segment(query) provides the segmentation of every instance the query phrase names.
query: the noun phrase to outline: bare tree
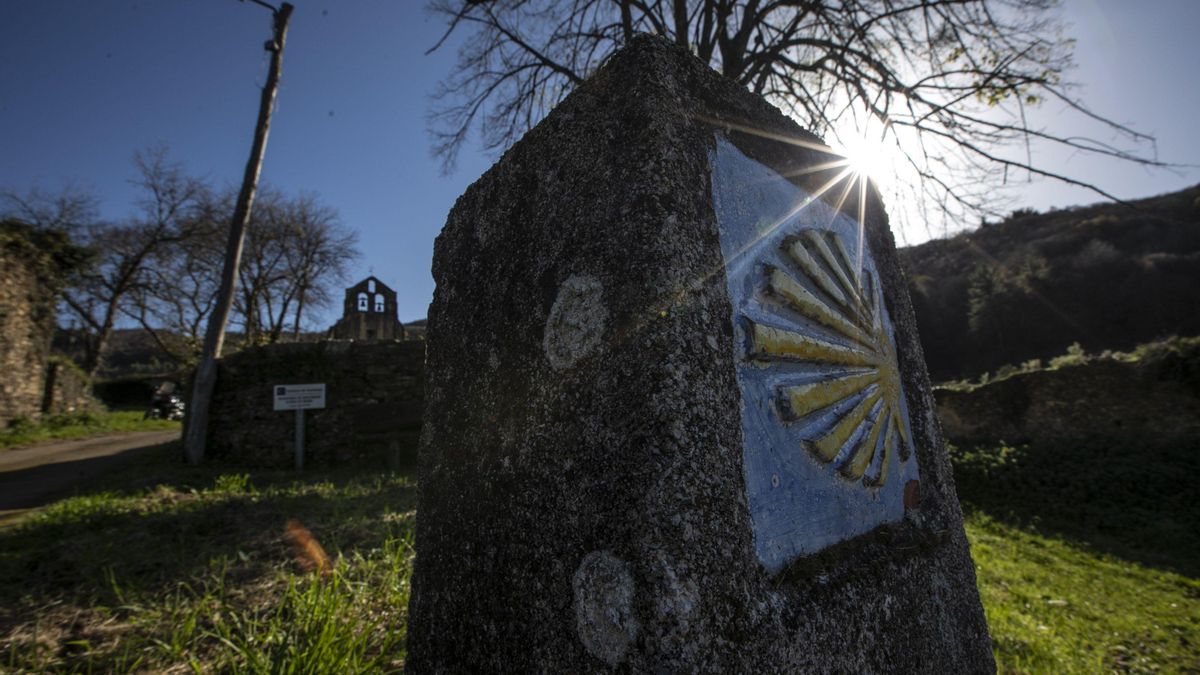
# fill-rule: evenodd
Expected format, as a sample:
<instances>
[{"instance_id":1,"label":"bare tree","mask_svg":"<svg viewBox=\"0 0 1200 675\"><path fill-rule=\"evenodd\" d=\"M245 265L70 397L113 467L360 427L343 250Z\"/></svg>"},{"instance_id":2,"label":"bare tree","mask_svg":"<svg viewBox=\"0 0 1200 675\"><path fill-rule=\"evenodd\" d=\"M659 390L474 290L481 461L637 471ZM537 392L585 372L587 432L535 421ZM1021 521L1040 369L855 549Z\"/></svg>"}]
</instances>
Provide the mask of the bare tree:
<instances>
[{"instance_id":1,"label":"bare tree","mask_svg":"<svg viewBox=\"0 0 1200 675\"><path fill-rule=\"evenodd\" d=\"M328 304L336 283L344 280L351 265L358 259L357 235L339 221L336 211L308 192L293 197L264 184L258 191L255 209L248 227L231 321L244 331L241 341L248 344L273 343L299 334L310 311ZM181 365L194 366L200 354L204 327L215 304L224 258L227 230L235 195L229 192L199 201L186 228L187 238L156 250L145 267L141 282L132 290L124 312L146 330L165 354Z\"/></svg>"},{"instance_id":2,"label":"bare tree","mask_svg":"<svg viewBox=\"0 0 1200 675\"><path fill-rule=\"evenodd\" d=\"M286 228L279 216L284 198L281 193L267 186L262 186L259 191L256 207L247 230L241 264L238 270L238 282L233 307L235 313L241 320L245 341L250 344L267 342L266 334L270 319L272 304L272 289L285 282L287 273L286 262Z\"/></svg>"},{"instance_id":3,"label":"bare tree","mask_svg":"<svg viewBox=\"0 0 1200 675\"><path fill-rule=\"evenodd\" d=\"M159 146L136 152L133 161L138 173L132 183L141 189L137 215L126 221L116 223L92 222L77 230L75 237L93 253L93 264L78 275L73 284L63 292L65 309L78 320L85 331L83 369L91 375L99 368L105 347L119 318L127 313L132 294L149 282L148 269L157 254L189 237L192 212L207 190L204 183L185 174L180 165L169 161L165 147Z\"/></svg>"},{"instance_id":4,"label":"bare tree","mask_svg":"<svg viewBox=\"0 0 1200 675\"><path fill-rule=\"evenodd\" d=\"M205 322L214 305L224 256L225 230L229 212L221 203L205 197L196 207L186 226L187 236L172 246L160 247L154 252L144 270L142 280L131 292L125 313L148 333L162 352L175 362L186 367L194 366L200 352Z\"/></svg>"},{"instance_id":5,"label":"bare tree","mask_svg":"<svg viewBox=\"0 0 1200 675\"><path fill-rule=\"evenodd\" d=\"M28 223L37 231L56 233L83 246L90 254L86 261L71 259L71 279L63 294L64 313L81 326L82 367L93 373L99 368L113 330L132 321L143 328L165 355L181 366L195 366L201 353L205 327L215 309L225 258L229 224L237 195L235 191L213 192L204 181L188 176L180 164L170 161L165 147L152 147L134 154L137 177L132 181L140 190L134 215L116 222L97 221L94 197L71 186L58 193L35 189L23 194L0 191L0 216ZM248 229L233 311L234 321L245 330L244 342L267 343L298 337L312 311L326 306L358 257L357 234L341 222L336 211L311 193L288 195L269 186L261 186Z\"/></svg>"},{"instance_id":6,"label":"bare tree","mask_svg":"<svg viewBox=\"0 0 1200 675\"><path fill-rule=\"evenodd\" d=\"M1019 175L1048 177L1113 197L1098 186L1054 171L1035 161L1031 148L1042 142L1093 155L1157 166L1152 139L1091 110L1064 79L1071 66L1072 43L1062 37L1051 0L431 0L429 9L446 20L445 34L430 51L438 49L455 33L469 33L459 50L457 67L436 93L429 120L435 153L448 169L473 128L479 129L488 150L502 149L515 140L637 32L650 32L669 38L738 83L773 102L819 136L844 144L846 134L870 132L899 152L900 171L913 193L901 197L925 207L921 217L963 222L964 215L997 215L996 187ZM1124 147L1080 136L1075 128L1049 132L1028 123L1027 109L1046 101L1060 104L1099 124L1098 134L1120 137Z\"/></svg>"},{"instance_id":7,"label":"bare tree","mask_svg":"<svg viewBox=\"0 0 1200 675\"><path fill-rule=\"evenodd\" d=\"M288 328L287 322L290 317L292 337L297 337L302 329L305 312L327 306L332 298L332 284L345 280L352 263L358 259L357 234L342 225L333 209L320 203L314 194L305 193L281 203L275 217L279 224L285 273L268 295L267 310L268 341L277 342Z\"/></svg>"},{"instance_id":8,"label":"bare tree","mask_svg":"<svg viewBox=\"0 0 1200 675\"><path fill-rule=\"evenodd\" d=\"M5 217L22 221L42 230L53 230L70 234L78 232L98 220L97 198L92 194L76 185L67 185L61 191L53 192L35 187L24 193L7 190L0 192L0 211Z\"/></svg>"},{"instance_id":9,"label":"bare tree","mask_svg":"<svg viewBox=\"0 0 1200 675\"><path fill-rule=\"evenodd\" d=\"M296 337L302 329L305 313L326 305L331 299L331 284L344 279L350 266L360 255L356 247L357 235L343 226L334 210L309 193L290 198L276 190L264 186L260 191L257 207L248 232L239 278L235 308L250 343L277 343L287 332Z\"/></svg>"}]
</instances>

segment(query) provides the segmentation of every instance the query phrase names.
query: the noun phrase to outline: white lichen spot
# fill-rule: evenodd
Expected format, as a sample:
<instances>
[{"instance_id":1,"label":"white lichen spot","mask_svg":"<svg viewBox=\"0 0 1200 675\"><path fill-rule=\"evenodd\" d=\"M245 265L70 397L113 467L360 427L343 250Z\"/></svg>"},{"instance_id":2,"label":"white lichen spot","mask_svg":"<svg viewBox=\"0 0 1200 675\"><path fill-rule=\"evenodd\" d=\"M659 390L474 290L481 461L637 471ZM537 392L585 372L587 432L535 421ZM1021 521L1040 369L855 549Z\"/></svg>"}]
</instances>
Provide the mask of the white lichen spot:
<instances>
[{"instance_id":1,"label":"white lichen spot","mask_svg":"<svg viewBox=\"0 0 1200 675\"><path fill-rule=\"evenodd\" d=\"M624 658L629 646L637 636L640 626L633 614L634 582L626 563L607 552L595 551L584 557L573 577L573 590L577 633L587 652L611 666L619 664Z\"/></svg>"},{"instance_id":2,"label":"white lichen spot","mask_svg":"<svg viewBox=\"0 0 1200 675\"><path fill-rule=\"evenodd\" d=\"M601 343L608 315L603 303L601 283L592 276L578 275L569 278L561 286L546 323L544 339L544 350L551 365L557 370L573 366L576 362L594 351Z\"/></svg>"}]
</instances>

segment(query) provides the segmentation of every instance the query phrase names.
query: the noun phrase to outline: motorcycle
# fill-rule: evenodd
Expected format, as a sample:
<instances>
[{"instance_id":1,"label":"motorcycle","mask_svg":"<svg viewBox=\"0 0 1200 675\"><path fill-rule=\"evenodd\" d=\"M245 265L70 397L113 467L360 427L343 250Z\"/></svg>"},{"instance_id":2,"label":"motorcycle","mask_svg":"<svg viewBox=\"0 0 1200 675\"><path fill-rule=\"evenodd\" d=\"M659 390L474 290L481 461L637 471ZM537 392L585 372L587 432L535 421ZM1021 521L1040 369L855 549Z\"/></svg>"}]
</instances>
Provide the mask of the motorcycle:
<instances>
[{"instance_id":1,"label":"motorcycle","mask_svg":"<svg viewBox=\"0 0 1200 675\"><path fill-rule=\"evenodd\" d=\"M175 394L171 394L165 396L157 397L153 400L150 407L144 414L144 419L154 419L175 420L180 421L184 419L185 409L185 404L181 397Z\"/></svg>"}]
</instances>

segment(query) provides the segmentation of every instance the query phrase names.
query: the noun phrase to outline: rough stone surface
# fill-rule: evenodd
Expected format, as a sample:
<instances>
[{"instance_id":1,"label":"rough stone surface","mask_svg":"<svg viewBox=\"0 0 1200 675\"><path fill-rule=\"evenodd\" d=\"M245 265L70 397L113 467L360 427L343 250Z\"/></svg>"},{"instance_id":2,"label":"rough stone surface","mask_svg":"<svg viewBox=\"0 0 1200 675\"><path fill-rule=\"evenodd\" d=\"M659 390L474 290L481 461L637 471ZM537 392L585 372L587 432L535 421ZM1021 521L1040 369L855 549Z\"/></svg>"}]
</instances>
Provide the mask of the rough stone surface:
<instances>
[{"instance_id":1,"label":"rough stone surface","mask_svg":"<svg viewBox=\"0 0 1200 675\"><path fill-rule=\"evenodd\" d=\"M23 228L6 221L0 232L0 373L0 429L18 417L36 418L44 412L55 413L97 409L101 407L91 395L89 379L81 372L66 365L50 362L51 341L56 322L55 312L62 279L49 255L22 235Z\"/></svg>"},{"instance_id":2,"label":"rough stone surface","mask_svg":"<svg viewBox=\"0 0 1200 675\"><path fill-rule=\"evenodd\" d=\"M60 414L103 410L104 406L93 394L92 380L74 364L55 359L50 361L45 367L45 379L41 412L49 414Z\"/></svg>"},{"instance_id":3,"label":"rough stone surface","mask_svg":"<svg viewBox=\"0 0 1200 675\"><path fill-rule=\"evenodd\" d=\"M424 341L391 341L364 343L345 341L327 341L315 343L287 343L246 349L221 360L212 403L212 421L206 446L209 455L220 460L250 466L291 467L294 460L295 412L274 412L272 385L326 383L326 409L305 411L306 466L347 462L412 463L420 430L424 388Z\"/></svg>"},{"instance_id":4,"label":"rough stone surface","mask_svg":"<svg viewBox=\"0 0 1200 675\"><path fill-rule=\"evenodd\" d=\"M0 367L5 375L0 380L0 427L15 418L36 416L40 411L43 397L45 370L53 324L53 300L45 298L40 287L41 282L34 270L25 262L26 251L0 246Z\"/></svg>"},{"instance_id":5,"label":"rough stone surface","mask_svg":"<svg viewBox=\"0 0 1200 675\"><path fill-rule=\"evenodd\" d=\"M718 76L690 55L658 39L642 38L614 57L514 147L458 200L434 249L435 296L429 312L426 411L421 440L416 557L411 598L407 665L411 672L986 672L995 668L965 536L908 299L885 216L874 194L867 200L866 235L892 322L920 477L920 487L903 485L903 518L800 559L773 575L759 562L747 496L734 328L712 191L712 160L719 138L812 193L829 175L800 172L829 159L818 151L771 139L781 137L817 142L772 107Z\"/></svg>"}]
</instances>

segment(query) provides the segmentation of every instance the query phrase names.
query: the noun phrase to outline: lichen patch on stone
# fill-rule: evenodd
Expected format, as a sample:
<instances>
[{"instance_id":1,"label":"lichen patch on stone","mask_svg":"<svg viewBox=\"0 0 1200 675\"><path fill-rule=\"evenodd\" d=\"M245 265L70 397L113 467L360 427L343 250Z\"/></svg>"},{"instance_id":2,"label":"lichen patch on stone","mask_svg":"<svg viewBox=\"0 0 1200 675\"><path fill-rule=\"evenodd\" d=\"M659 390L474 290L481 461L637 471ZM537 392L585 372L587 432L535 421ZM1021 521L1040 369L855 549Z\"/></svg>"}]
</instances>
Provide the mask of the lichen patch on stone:
<instances>
[{"instance_id":1,"label":"lichen patch on stone","mask_svg":"<svg viewBox=\"0 0 1200 675\"><path fill-rule=\"evenodd\" d=\"M633 614L634 582L626 563L607 552L595 551L585 556L573 577L573 590L577 633L587 652L611 666L619 664L639 632L640 626Z\"/></svg>"},{"instance_id":2,"label":"lichen patch on stone","mask_svg":"<svg viewBox=\"0 0 1200 675\"><path fill-rule=\"evenodd\" d=\"M585 275L576 275L567 279L560 288L546 324L543 346L548 360L555 369L563 369L573 366L577 361L593 352L600 345L609 313L603 303L603 287L596 278Z\"/></svg>"}]
</instances>

